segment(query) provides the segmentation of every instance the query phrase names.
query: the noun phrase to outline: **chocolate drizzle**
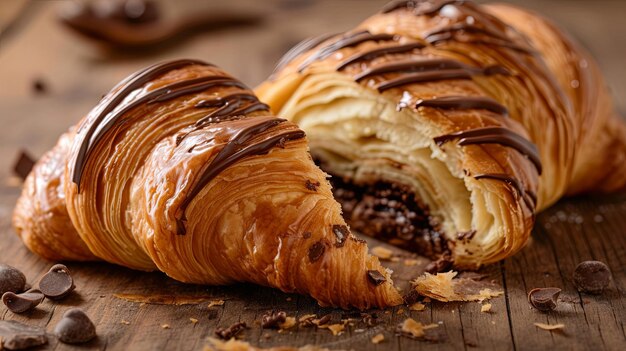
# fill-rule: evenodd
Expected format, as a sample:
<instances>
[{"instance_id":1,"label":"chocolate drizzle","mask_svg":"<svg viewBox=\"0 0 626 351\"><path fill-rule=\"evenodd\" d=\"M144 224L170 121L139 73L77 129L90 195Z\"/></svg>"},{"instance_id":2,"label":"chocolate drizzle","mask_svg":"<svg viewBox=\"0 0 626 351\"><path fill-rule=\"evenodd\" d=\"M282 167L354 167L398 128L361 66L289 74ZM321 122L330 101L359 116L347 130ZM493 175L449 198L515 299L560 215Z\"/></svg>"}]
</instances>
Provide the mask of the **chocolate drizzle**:
<instances>
[{"instance_id":1,"label":"chocolate drizzle","mask_svg":"<svg viewBox=\"0 0 626 351\"><path fill-rule=\"evenodd\" d=\"M494 112L495 113L506 116L508 115L508 109L492 98L475 96L447 96L443 97L439 97L434 99L422 99L417 101L414 108L425 107L429 107L443 109L482 109Z\"/></svg>"},{"instance_id":2,"label":"chocolate drizzle","mask_svg":"<svg viewBox=\"0 0 626 351\"><path fill-rule=\"evenodd\" d=\"M476 179L490 179L497 180L505 182L513 187L522 198L530 210L534 211L537 203L537 198L536 194L530 191L526 190L521 182L517 179L513 177L506 174L492 173L485 174L480 174L473 177Z\"/></svg>"},{"instance_id":3,"label":"chocolate drizzle","mask_svg":"<svg viewBox=\"0 0 626 351\"><path fill-rule=\"evenodd\" d=\"M283 55L275 67L272 76L274 76L277 72L283 68L297 57L303 53L317 46L332 37L337 35L337 33L330 34L325 34L318 36L309 38L302 41L293 47Z\"/></svg>"},{"instance_id":4,"label":"chocolate drizzle","mask_svg":"<svg viewBox=\"0 0 626 351\"><path fill-rule=\"evenodd\" d=\"M401 9L410 9L416 15L430 15L434 14L438 12L445 6L450 4L459 3L463 3L463 0L430 0L432 1L424 0L394 0L384 6L381 10L382 13L389 13Z\"/></svg>"},{"instance_id":5,"label":"chocolate drizzle","mask_svg":"<svg viewBox=\"0 0 626 351\"><path fill-rule=\"evenodd\" d=\"M449 141L457 139L460 146L476 144L499 144L513 148L527 157L533 163L536 168L538 173L541 174L542 168L539 153L536 145L520 135L506 128L500 127L484 127L442 135L433 139L440 146Z\"/></svg>"},{"instance_id":6,"label":"chocolate drizzle","mask_svg":"<svg viewBox=\"0 0 626 351\"><path fill-rule=\"evenodd\" d=\"M443 80L460 79L471 79L471 74L463 69L454 69L450 70L427 71L404 75L397 78L382 82L374 87L380 92L388 90L392 88L413 83L428 82Z\"/></svg>"},{"instance_id":7,"label":"chocolate drizzle","mask_svg":"<svg viewBox=\"0 0 626 351\"><path fill-rule=\"evenodd\" d=\"M85 165L93 148L108 129L101 126L102 122L106 121L110 129L111 121L115 122L120 115L118 106L127 96L147 83L157 77L172 70L191 65L211 65L204 62L195 60L178 60L174 61L161 63L151 66L129 77L123 81L113 89L114 93L107 97L107 101L96 109L87 121L91 122L91 126L86 132L82 133L82 126L77 136L82 141L79 150L72 172L72 181L77 185L80 192L80 182Z\"/></svg>"},{"instance_id":8,"label":"chocolate drizzle","mask_svg":"<svg viewBox=\"0 0 626 351\"><path fill-rule=\"evenodd\" d=\"M184 211L191 202L209 182L224 170L234 163L248 156L265 154L269 152L273 147L286 141L299 139L304 137L305 133L299 130L284 132L256 143L246 144L249 141L260 134L286 121L287 120L276 118L267 119L261 118L257 118L252 125L238 131L216 156L210 163L204 172L196 182L194 187L188 194L180 206L180 218L177 219L177 232L180 236L186 233L185 224L186 220Z\"/></svg>"},{"instance_id":9,"label":"chocolate drizzle","mask_svg":"<svg viewBox=\"0 0 626 351\"><path fill-rule=\"evenodd\" d=\"M416 49L420 49L425 47L424 43L416 42L406 44L398 45L391 45L380 48L367 51L362 53L358 53L350 57L341 63L335 70L340 71L344 69L348 66L354 63L365 60L371 60L375 58L389 54L405 53L414 51Z\"/></svg>"},{"instance_id":10,"label":"chocolate drizzle","mask_svg":"<svg viewBox=\"0 0 626 351\"><path fill-rule=\"evenodd\" d=\"M392 40L396 37L391 34L373 34L368 31L361 31L340 38L340 39L328 45L321 48L316 52L310 56L297 68L300 73L312 63L318 60L321 60L331 55L341 49L348 47L352 47L367 41L383 41Z\"/></svg>"}]
</instances>

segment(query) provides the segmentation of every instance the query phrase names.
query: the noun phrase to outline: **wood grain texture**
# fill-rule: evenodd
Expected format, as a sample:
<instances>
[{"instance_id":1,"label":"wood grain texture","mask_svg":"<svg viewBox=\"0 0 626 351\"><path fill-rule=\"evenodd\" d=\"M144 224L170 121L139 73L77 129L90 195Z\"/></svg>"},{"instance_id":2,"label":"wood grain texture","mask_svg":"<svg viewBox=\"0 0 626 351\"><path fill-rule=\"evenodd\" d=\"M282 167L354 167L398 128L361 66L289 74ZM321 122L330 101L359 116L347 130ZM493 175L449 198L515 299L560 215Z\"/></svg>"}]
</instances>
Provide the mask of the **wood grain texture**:
<instances>
[{"instance_id":1,"label":"wood grain texture","mask_svg":"<svg viewBox=\"0 0 626 351\"><path fill-rule=\"evenodd\" d=\"M97 325L98 339L80 347L59 344L53 337L45 350L201 350L216 328L244 320L252 327L244 332L244 339L258 346L315 344L333 349L375 350L531 350L622 350L626 344L625 326L626 250L626 194L602 197L584 197L564 200L538 216L532 241L522 252L500 264L485 268L483 273L506 288L506 296L493 299L491 313L481 313L479 303L430 303L423 312L410 311L404 306L387 311L378 311L383 323L359 333L352 327L342 335L334 336L327 330L299 328L284 333L260 328L261 315L272 310L285 310L289 316L330 313L336 322L350 312L318 307L312 299L252 285L209 287L180 284L159 273L141 273L103 263L68 264L76 280L77 291L63 301L52 303L48 299L35 310L23 315L16 315L0 305L0 319L11 319L45 327L50 333L66 310L74 306L82 307ZM253 86L267 76L282 53L298 41L311 35L348 29L379 8L386 1L316 1L270 0L264 23L254 27L242 27L199 33L145 52L107 52L71 35L57 24L54 13L67 1L36 2L25 12L7 8L4 1L0 2L1 24L16 23L9 36L0 36L0 238L0 262L14 265L24 271L32 285L53 265L26 250L11 229L10 217L20 189L15 186L9 170L18 149L25 147L37 157L54 144L58 135L96 104L102 94L131 72L155 61L184 57L200 58L216 63ZM599 59L622 111L626 110L626 72L622 68L626 47L626 37L618 34L626 29L623 19L626 3L618 1L530 1L517 1L548 14L582 40ZM613 280L609 290L599 297L577 293L571 281L572 271L579 262L588 259L601 260L610 266ZM176 306L133 303L115 298L115 293L203 295L210 299L225 299L225 305L208 308L207 304ZM395 327L408 315L423 323L438 323L437 333L443 339L438 343L422 342L394 336ZM562 299L557 310L546 314L531 309L525 295L533 287L562 287ZM411 267L393 262L394 278L404 286L421 272L425 262ZM534 322L566 324L563 332L551 332L535 328ZM35 79L43 81L48 88L46 94L34 94L32 84ZM183 12L204 4L187 0L175 2ZM370 342L371 336L382 332L385 336L383 343L375 345ZM11 16L27 16L13 23ZM231 6L242 6L242 2L232 1Z\"/></svg>"}]
</instances>

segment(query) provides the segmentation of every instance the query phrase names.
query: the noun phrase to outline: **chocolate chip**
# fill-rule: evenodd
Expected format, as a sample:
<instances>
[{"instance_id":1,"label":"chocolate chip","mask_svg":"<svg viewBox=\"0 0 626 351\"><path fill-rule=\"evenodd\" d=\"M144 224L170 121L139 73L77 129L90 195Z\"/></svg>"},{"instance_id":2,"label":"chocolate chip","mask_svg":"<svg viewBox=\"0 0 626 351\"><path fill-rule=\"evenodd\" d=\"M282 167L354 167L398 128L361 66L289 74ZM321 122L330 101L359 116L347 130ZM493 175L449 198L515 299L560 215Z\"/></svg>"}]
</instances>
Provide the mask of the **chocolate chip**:
<instances>
[{"instance_id":1,"label":"chocolate chip","mask_svg":"<svg viewBox=\"0 0 626 351\"><path fill-rule=\"evenodd\" d=\"M16 294L12 292L7 292L2 295L2 301L7 307L10 310L14 313L22 313L27 311L35 307L41 303L44 299L44 295L37 289L32 289L28 291L20 294Z\"/></svg>"},{"instance_id":2,"label":"chocolate chip","mask_svg":"<svg viewBox=\"0 0 626 351\"><path fill-rule=\"evenodd\" d=\"M20 179L25 180L28 175L31 171L35 164L35 160L24 150L21 150L13 166L13 171Z\"/></svg>"},{"instance_id":3,"label":"chocolate chip","mask_svg":"<svg viewBox=\"0 0 626 351\"><path fill-rule=\"evenodd\" d=\"M9 292L17 293L22 292L26 283L26 278L23 273L16 268L5 264L0 264L0 295Z\"/></svg>"},{"instance_id":4,"label":"chocolate chip","mask_svg":"<svg viewBox=\"0 0 626 351\"><path fill-rule=\"evenodd\" d=\"M0 320L0 349L13 350L20 350L42 345L47 344L47 338L45 330L43 328L31 326L16 321L8 320Z\"/></svg>"},{"instance_id":5,"label":"chocolate chip","mask_svg":"<svg viewBox=\"0 0 626 351\"><path fill-rule=\"evenodd\" d=\"M72 308L64 313L62 318L55 327L54 332L61 342L72 344L76 344L88 342L96 336L96 330L95 326L86 314L80 308Z\"/></svg>"},{"instance_id":6,"label":"chocolate chip","mask_svg":"<svg viewBox=\"0 0 626 351\"><path fill-rule=\"evenodd\" d=\"M321 185L319 181L313 182L309 181L311 180L306 180L305 185L307 189L313 191L317 191L317 188Z\"/></svg>"},{"instance_id":7,"label":"chocolate chip","mask_svg":"<svg viewBox=\"0 0 626 351\"><path fill-rule=\"evenodd\" d=\"M425 271L432 274L449 271L452 267L453 266L453 262L449 254L445 254L438 259L437 260L430 263L425 267Z\"/></svg>"},{"instance_id":8,"label":"chocolate chip","mask_svg":"<svg viewBox=\"0 0 626 351\"><path fill-rule=\"evenodd\" d=\"M332 225L332 230L336 237L336 241L335 246L338 247L343 247L350 233L349 229L344 225Z\"/></svg>"},{"instance_id":9,"label":"chocolate chip","mask_svg":"<svg viewBox=\"0 0 626 351\"><path fill-rule=\"evenodd\" d=\"M224 340L228 340L234 337L244 330L247 326L245 322L239 322L232 325L227 328L218 328L215 330L215 334L220 338Z\"/></svg>"},{"instance_id":10,"label":"chocolate chip","mask_svg":"<svg viewBox=\"0 0 626 351\"><path fill-rule=\"evenodd\" d=\"M73 283L73 280L67 267L61 264L57 264L52 266L48 273L43 276L39 282L39 288L46 297L52 299L60 299L68 295L75 287Z\"/></svg>"},{"instance_id":11,"label":"chocolate chip","mask_svg":"<svg viewBox=\"0 0 626 351\"><path fill-rule=\"evenodd\" d=\"M561 289L557 288L535 288L530 291L528 295L528 300L531 305L538 310L546 312L553 310L557 307L557 303L558 299Z\"/></svg>"},{"instance_id":12,"label":"chocolate chip","mask_svg":"<svg viewBox=\"0 0 626 351\"><path fill-rule=\"evenodd\" d=\"M261 324L262 328L273 329L277 329L281 326L279 325L283 323L286 321L287 313L282 311L280 312L270 313L266 313L266 314L262 316L262 320Z\"/></svg>"},{"instance_id":13,"label":"chocolate chip","mask_svg":"<svg viewBox=\"0 0 626 351\"><path fill-rule=\"evenodd\" d=\"M367 273L368 280L374 285L377 286L383 284L386 280L386 279L379 271L375 270L368 270Z\"/></svg>"},{"instance_id":14,"label":"chocolate chip","mask_svg":"<svg viewBox=\"0 0 626 351\"><path fill-rule=\"evenodd\" d=\"M584 261L577 266L573 274L573 281L578 291L591 294L601 294L605 288L609 285L611 277L611 273L608 267L603 262L597 261Z\"/></svg>"},{"instance_id":15,"label":"chocolate chip","mask_svg":"<svg viewBox=\"0 0 626 351\"><path fill-rule=\"evenodd\" d=\"M308 255L309 257L310 262L313 263L320 259L323 255L325 251L325 246L320 240L309 247Z\"/></svg>"}]
</instances>

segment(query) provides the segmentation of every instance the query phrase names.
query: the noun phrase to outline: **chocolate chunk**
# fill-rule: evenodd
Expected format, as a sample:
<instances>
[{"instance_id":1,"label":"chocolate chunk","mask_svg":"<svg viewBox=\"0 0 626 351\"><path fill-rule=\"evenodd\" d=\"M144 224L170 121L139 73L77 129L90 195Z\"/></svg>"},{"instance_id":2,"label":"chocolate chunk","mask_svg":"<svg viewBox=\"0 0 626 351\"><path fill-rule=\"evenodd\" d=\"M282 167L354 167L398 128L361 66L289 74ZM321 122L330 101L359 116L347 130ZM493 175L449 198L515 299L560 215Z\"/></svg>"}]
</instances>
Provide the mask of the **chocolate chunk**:
<instances>
[{"instance_id":1,"label":"chocolate chunk","mask_svg":"<svg viewBox=\"0 0 626 351\"><path fill-rule=\"evenodd\" d=\"M350 233L349 229L344 225L332 225L332 230L336 237L336 241L335 246L338 247L343 247Z\"/></svg>"},{"instance_id":2,"label":"chocolate chunk","mask_svg":"<svg viewBox=\"0 0 626 351\"><path fill-rule=\"evenodd\" d=\"M307 189L313 191L317 191L317 188L321 185L319 181L313 182L309 181L311 180L306 180L305 185Z\"/></svg>"},{"instance_id":3,"label":"chocolate chunk","mask_svg":"<svg viewBox=\"0 0 626 351\"><path fill-rule=\"evenodd\" d=\"M244 330L247 326L245 322L239 322L232 325L227 328L218 328L215 330L215 334L220 338L224 340L228 340L234 337Z\"/></svg>"},{"instance_id":4,"label":"chocolate chunk","mask_svg":"<svg viewBox=\"0 0 626 351\"><path fill-rule=\"evenodd\" d=\"M591 294L601 294L605 288L609 285L611 277L611 273L608 267L603 262L597 261L584 261L577 266L573 274L573 281L578 291Z\"/></svg>"},{"instance_id":5,"label":"chocolate chunk","mask_svg":"<svg viewBox=\"0 0 626 351\"><path fill-rule=\"evenodd\" d=\"M9 292L17 293L22 292L25 286L26 282L26 278L23 273L16 268L5 264L0 264L0 295Z\"/></svg>"},{"instance_id":6,"label":"chocolate chunk","mask_svg":"<svg viewBox=\"0 0 626 351\"><path fill-rule=\"evenodd\" d=\"M35 94L44 94L48 91L48 87L44 80L41 78L37 78L32 81L32 89Z\"/></svg>"},{"instance_id":7,"label":"chocolate chunk","mask_svg":"<svg viewBox=\"0 0 626 351\"><path fill-rule=\"evenodd\" d=\"M277 329L281 326L279 325L283 323L286 321L287 313L282 311L280 312L270 313L266 313L266 314L262 316L262 320L261 324L262 328L273 329Z\"/></svg>"},{"instance_id":8,"label":"chocolate chunk","mask_svg":"<svg viewBox=\"0 0 626 351\"><path fill-rule=\"evenodd\" d=\"M25 180L28 175L31 171L35 164L35 160L24 150L21 150L18 156L16 161L14 162L13 171L20 179Z\"/></svg>"},{"instance_id":9,"label":"chocolate chunk","mask_svg":"<svg viewBox=\"0 0 626 351\"><path fill-rule=\"evenodd\" d=\"M375 270L368 270L367 273L368 280L374 285L377 286L383 284L386 280L386 279L379 271Z\"/></svg>"},{"instance_id":10,"label":"chocolate chunk","mask_svg":"<svg viewBox=\"0 0 626 351\"><path fill-rule=\"evenodd\" d=\"M75 288L73 280L67 267L61 264L56 264L42 277L39 283L39 288L46 297L52 299L60 299L68 295Z\"/></svg>"},{"instance_id":11,"label":"chocolate chunk","mask_svg":"<svg viewBox=\"0 0 626 351\"><path fill-rule=\"evenodd\" d=\"M535 288L530 291L528 295L528 300L531 305L538 310L546 312L554 310L557 306L558 299L561 289L557 288Z\"/></svg>"},{"instance_id":12,"label":"chocolate chunk","mask_svg":"<svg viewBox=\"0 0 626 351\"><path fill-rule=\"evenodd\" d=\"M319 326L324 325L330 323L331 319L331 314L326 314L317 320L317 325Z\"/></svg>"},{"instance_id":13,"label":"chocolate chunk","mask_svg":"<svg viewBox=\"0 0 626 351\"><path fill-rule=\"evenodd\" d=\"M318 241L309 247L308 255L309 257L310 262L313 263L320 259L323 255L325 251L325 247L323 243L324 242Z\"/></svg>"},{"instance_id":14,"label":"chocolate chunk","mask_svg":"<svg viewBox=\"0 0 626 351\"><path fill-rule=\"evenodd\" d=\"M88 342L96 336L96 330L95 326L86 314L80 308L72 308L64 313L62 318L55 327L54 332L60 341L69 344L76 344Z\"/></svg>"},{"instance_id":15,"label":"chocolate chunk","mask_svg":"<svg viewBox=\"0 0 626 351\"><path fill-rule=\"evenodd\" d=\"M10 310L14 313L22 313L34 308L42 302L45 296L37 289L32 289L28 291L20 294L16 294L12 292L7 292L2 295L2 301L7 307Z\"/></svg>"},{"instance_id":16,"label":"chocolate chunk","mask_svg":"<svg viewBox=\"0 0 626 351\"><path fill-rule=\"evenodd\" d=\"M425 267L425 271L432 274L449 271L452 267L453 266L453 262L449 254L445 254L438 259L437 260L430 263Z\"/></svg>"},{"instance_id":17,"label":"chocolate chunk","mask_svg":"<svg viewBox=\"0 0 626 351\"><path fill-rule=\"evenodd\" d=\"M47 343L47 338L45 330L43 328L31 326L16 321L8 320L0 320L0 350L4 349L9 350L21 350L37 346L43 345Z\"/></svg>"}]
</instances>

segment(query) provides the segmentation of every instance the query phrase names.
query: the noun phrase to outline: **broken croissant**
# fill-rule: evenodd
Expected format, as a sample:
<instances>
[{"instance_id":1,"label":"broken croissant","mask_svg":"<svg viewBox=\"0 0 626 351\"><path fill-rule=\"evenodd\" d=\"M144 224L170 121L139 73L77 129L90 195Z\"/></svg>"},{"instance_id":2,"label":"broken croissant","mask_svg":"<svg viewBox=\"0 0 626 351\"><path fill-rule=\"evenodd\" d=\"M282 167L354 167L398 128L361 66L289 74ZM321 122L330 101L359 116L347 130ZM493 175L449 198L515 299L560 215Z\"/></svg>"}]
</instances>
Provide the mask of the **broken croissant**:
<instances>
[{"instance_id":1,"label":"broken croissant","mask_svg":"<svg viewBox=\"0 0 626 351\"><path fill-rule=\"evenodd\" d=\"M160 270L178 281L213 285L248 282L274 287L284 291L309 294L323 305L360 308L383 307L401 303L401 298L390 278L390 272L381 266L377 258L368 255L366 243L352 235L341 216L340 205L334 201L326 175L314 163L309 154L305 134L295 124L273 116L245 85L214 66L195 60L179 60L154 65L138 72L120 83L74 128L61 137L57 146L41 159L28 177L14 213L14 227L28 248L44 257L56 260L87 260L96 258L139 270Z\"/></svg>"},{"instance_id":2,"label":"broken croissant","mask_svg":"<svg viewBox=\"0 0 626 351\"><path fill-rule=\"evenodd\" d=\"M459 268L473 268L505 258L521 249L529 237L536 214L566 194L623 189L626 182L626 128L615 112L597 64L580 46L543 17L508 5L478 5L470 1L391 1L382 11L346 33L325 35L302 42L284 56L272 77L255 90L262 101L268 103L274 112L294 122L307 132L313 157L332 177L333 190L352 229L440 259L442 269L452 262Z\"/></svg>"}]
</instances>

